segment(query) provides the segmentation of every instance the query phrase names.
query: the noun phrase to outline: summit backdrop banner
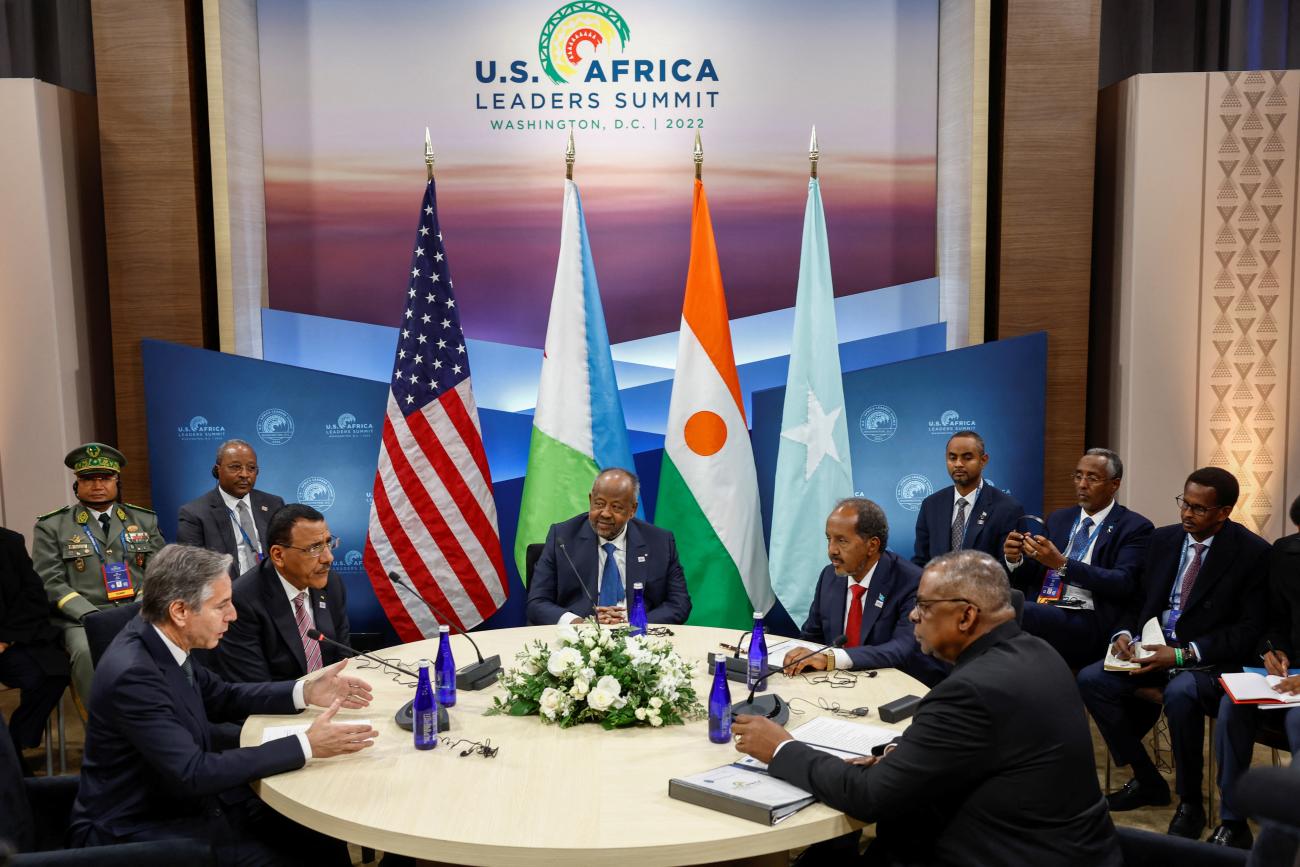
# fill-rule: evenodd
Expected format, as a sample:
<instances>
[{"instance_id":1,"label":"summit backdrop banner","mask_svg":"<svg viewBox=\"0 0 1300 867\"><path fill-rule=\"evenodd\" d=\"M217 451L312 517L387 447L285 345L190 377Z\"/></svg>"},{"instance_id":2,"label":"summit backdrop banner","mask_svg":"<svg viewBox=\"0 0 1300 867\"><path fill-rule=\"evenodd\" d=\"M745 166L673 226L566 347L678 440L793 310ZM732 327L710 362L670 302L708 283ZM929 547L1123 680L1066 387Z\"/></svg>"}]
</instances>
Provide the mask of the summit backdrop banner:
<instances>
[{"instance_id":1,"label":"summit backdrop banner","mask_svg":"<svg viewBox=\"0 0 1300 867\"><path fill-rule=\"evenodd\" d=\"M270 307L280 310L390 326L406 286L412 188L423 180L423 129L430 126L437 157L440 214L465 332L471 338L527 347L542 347L558 249L567 136L574 133L580 185L612 343L677 330L688 254L693 139L700 132L721 266L734 318L789 308L795 301L811 127L816 124L836 295L844 296L929 278L935 275L938 0L667 0L454 2L447 0L263 0L257 3Z\"/></svg>"}]
</instances>

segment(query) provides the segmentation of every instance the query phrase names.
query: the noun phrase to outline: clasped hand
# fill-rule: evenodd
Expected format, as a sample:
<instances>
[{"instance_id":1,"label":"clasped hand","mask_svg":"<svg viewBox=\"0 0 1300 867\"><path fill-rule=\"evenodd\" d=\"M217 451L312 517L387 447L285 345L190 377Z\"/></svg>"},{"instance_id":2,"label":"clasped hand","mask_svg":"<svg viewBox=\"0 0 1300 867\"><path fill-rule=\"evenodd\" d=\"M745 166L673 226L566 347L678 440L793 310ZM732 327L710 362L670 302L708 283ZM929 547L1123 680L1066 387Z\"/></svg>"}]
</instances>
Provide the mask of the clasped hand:
<instances>
[{"instance_id":1,"label":"clasped hand","mask_svg":"<svg viewBox=\"0 0 1300 867\"><path fill-rule=\"evenodd\" d=\"M1020 562L1022 555L1040 562L1048 568L1059 569L1066 564L1066 559L1050 539L1042 535L1024 534L1014 531L1009 534L1004 542L1004 559L1010 563Z\"/></svg>"},{"instance_id":2,"label":"clasped hand","mask_svg":"<svg viewBox=\"0 0 1300 867\"><path fill-rule=\"evenodd\" d=\"M371 686L362 679L341 674L347 663L346 659L321 670L317 676L304 684L303 697L307 704L326 708L325 712L318 716L306 733L313 757L324 758L359 751L371 746L378 732L368 724L364 725L332 722L340 708L357 709L369 706L373 696Z\"/></svg>"}]
</instances>

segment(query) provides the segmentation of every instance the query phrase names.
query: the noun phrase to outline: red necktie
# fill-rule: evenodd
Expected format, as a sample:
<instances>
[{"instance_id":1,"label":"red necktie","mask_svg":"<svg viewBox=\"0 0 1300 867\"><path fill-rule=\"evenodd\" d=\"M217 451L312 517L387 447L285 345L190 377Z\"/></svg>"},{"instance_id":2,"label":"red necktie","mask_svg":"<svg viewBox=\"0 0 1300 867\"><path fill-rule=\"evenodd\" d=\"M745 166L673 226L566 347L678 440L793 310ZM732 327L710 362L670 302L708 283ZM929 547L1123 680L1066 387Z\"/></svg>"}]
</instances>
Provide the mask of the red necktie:
<instances>
[{"instance_id":1,"label":"red necktie","mask_svg":"<svg viewBox=\"0 0 1300 867\"><path fill-rule=\"evenodd\" d=\"M845 632L847 639L846 647L860 647L861 641L862 619L863 615L862 600L867 588L864 585L856 583L850 586L852 597L848 614Z\"/></svg>"}]
</instances>

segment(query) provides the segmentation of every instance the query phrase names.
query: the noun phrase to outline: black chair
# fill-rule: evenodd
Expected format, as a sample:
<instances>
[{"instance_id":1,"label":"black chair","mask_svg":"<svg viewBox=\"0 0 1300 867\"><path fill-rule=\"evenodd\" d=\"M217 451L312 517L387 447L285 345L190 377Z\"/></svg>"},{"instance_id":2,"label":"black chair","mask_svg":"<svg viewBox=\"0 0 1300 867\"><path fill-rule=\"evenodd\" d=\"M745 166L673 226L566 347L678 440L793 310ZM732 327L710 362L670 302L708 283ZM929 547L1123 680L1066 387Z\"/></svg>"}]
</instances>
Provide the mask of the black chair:
<instances>
[{"instance_id":1,"label":"black chair","mask_svg":"<svg viewBox=\"0 0 1300 867\"><path fill-rule=\"evenodd\" d=\"M139 601L128 604L114 607L90 613L83 621L92 662L96 666L109 645L122 629L139 613L140 608Z\"/></svg>"},{"instance_id":2,"label":"black chair","mask_svg":"<svg viewBox=\"0 0 1300 867\"><path fill-rule=\"evenodd\" d=\"M1249 851L1214 845L1200 841L1123 826L1117 827L1125 867L1169 867L1174 864L1180 867L1238 867L1249 864Z\"/></svg>"},{"instance_id":3,"label":"black chair","mask_svg":"<svg viewBox=\"0 0 1300 867\"><path fill-rule=\"evenodd\" d=\"M531 586L535 569L544 548L544 544L540 543L535 543L527 546L525 558L525 575L526 583Z\"/></svg>"},{"instance_id":4,"label":"black chair","mask_svg":"<svg viewBox=\"0 0 1300 867\"><path fill-rule=\"evenodd\" d=\"M1023 625L1023 618L1025 598L1024 593L1020 590L1015 588L1011 588L1010 593L1010 599L1014 612L1014 616L1015 622L1019 625Z\"/></svg>"},{"instance_id":5,"label":"black chair","mask_svg":"<svg viewBox=\"0 0 1300 867\"><path fill-rule=\"evenodd\" d=\"M0 718L0 853L7 855L9 850L17 850L2 863L22 867L37 865L95 865L99 867L168 867L175 864L209 865L214 863L207 844L184 839L65 850L61 848L66 837L72 807L77 793L79 776L71 775L37 778L24 778L6 724Z\"/></svg>"}]
</instances>

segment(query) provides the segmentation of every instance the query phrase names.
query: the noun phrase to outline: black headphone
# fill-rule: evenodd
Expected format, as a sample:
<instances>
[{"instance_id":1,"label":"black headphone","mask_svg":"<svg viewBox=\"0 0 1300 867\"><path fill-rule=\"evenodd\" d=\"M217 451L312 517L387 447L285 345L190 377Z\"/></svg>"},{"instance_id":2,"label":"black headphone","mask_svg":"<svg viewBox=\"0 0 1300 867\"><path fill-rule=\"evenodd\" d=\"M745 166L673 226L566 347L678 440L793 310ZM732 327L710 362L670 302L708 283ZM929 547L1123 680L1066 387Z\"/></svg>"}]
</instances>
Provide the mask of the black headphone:
<instances>
[{"instance_id":1,"label":"black headphone","mask_svg":"<svg viewBox=\"0 0 1300 867\"><path fill-rule=\"evenodd\" d=\"M219 479L218 466L214 465L211 471L211 473L214 479Z\"/></svg>"}]
</instances>

